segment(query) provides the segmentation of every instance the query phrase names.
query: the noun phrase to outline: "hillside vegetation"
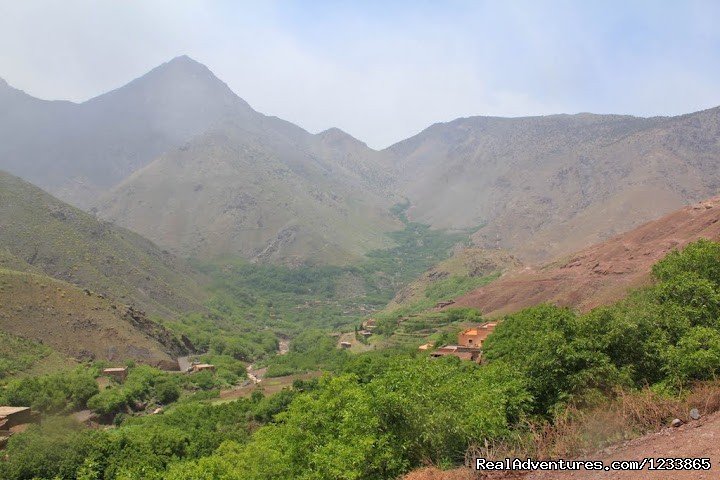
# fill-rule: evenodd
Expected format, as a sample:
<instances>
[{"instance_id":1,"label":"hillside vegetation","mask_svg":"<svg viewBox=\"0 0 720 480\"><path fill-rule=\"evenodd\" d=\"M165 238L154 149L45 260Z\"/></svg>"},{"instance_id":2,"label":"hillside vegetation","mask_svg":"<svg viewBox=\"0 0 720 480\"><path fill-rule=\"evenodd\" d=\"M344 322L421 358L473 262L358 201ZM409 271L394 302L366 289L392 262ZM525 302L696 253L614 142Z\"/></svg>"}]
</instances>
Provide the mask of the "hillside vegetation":
<instances>
[{"instance_id":1,"label":"hillside vegetation","mask_svg":"<svg viewBox=\"0 0 720 480\"><path fill-rule=\"evenodd\" d=\"M50 354L53 351L47 347L3 332L0 335L0 379L16 372L28 369L35 363Z\"/></svg>"},{"instance_id":2,"label":"hillside vegetation","mask_svg":"<svg viewBox=\"0 0 720 480\"><path fill-rule=\"evenodd\" d=\"M54 351L68 357L80 360L103 360L119 362L130 360L171 368L175 365L174 357L187 352L187 347L178 340L175 335L145 317L143 313L109 299L100 294L76 287L67 283L44 275L0 269L0 331L27 340L14 342L22 349L3 359L10 362L7 368L17 370L28 368L36 361ZM35 347L38 342L44 347Z\"/></svg>"},{"instance_id":3,"label":"hillside vegetation","mask_svg":"<svg viewBox=\"0 0 720 480\"><path fill-rule=\"evenodd\" d=\"M395 245L390 248L374 250L353 266L302 266L292 267L250 263L243 259L227 258L209 262L193 262L194 266L212 279L210 289L212 296L206 305L211 314L191 314L165 324L169 327L188 336L198 348L217 353L226 353L243 360L250 360L265 356L277 348L278 338L294 338L302 333L319 329L325 331L349 331L367 315L382 308L401 287L431 266L447 258L453 248L467 238L466 232L453 233L431 229L427 226L408 222L403 230L389 233L389 239ZM304 360L294 365L295 355L271 358L269 362L281 362L285 373L308 370L307 353ZM314 358L326 357L327 352L322 349ZM400 207L394 210L402 221L402 211ZM322 361L314 367L323 366Z\"/></svg>"},{"instance_id":4,"label":"hillside vegetation","mask_svg":"<svg viewBox=\"0 0 720 480\"><path fill-rule=\"evenodd\" d=\"M93 216L56 199L34 186L14 176L0 171L0 264L9 268L44 273L49 276L102 293L121 302L134 305L151 313L173 316L181 312L200 310L206 297L201 285L205 280L184 263L135 233L98 220Z\"/></svg>"},{"instance_id":5,"label":"hillside vegetation","mask_svg":"<svg viewBox=\"0 0 720 480\"><path fill-rule=\"evenodd\" d=\"M414 351L386 350L359 355L346 362L335 374L310 383L298 382L294 389L263 400L261 395L224 405L182 404L161 416L125 420L114 430L85 430L49 421L9 440L8 460L0 464L0 473L7 479L91 476L95 478L229 479L314 478L318 479L393 478L425 463L446 466L463 464L468 447L492 444L512 446L521 456L530 449L537 431L565 421L568 409L591 409L619 398L677 398L694 382L713 379L720 371L720 243L699 241L669 255L653 267L654 285L632 293L625 301L581 315L552 305L539 305L506 317L485 342L483 366L453 358L433 359ZM586 446L597 447L615 436L593 438ZM639 431L653 427L636 420Z\"/></svg>"},{"instance_id":6,"label":"hillside vegetation","mask_svg":"<svg viewBox=\"0 0 720 480\"><path fill-rule=\"evenodd\" d=\"M41 100L12 87L0 79L0 169L19 175L73 205L89 209L99 195L151 161L167 149L180 145L224 118L245 119L252 109L202 65L184 56L165 63L122 87L81 103Z\"/></svg>"}]
</instances>

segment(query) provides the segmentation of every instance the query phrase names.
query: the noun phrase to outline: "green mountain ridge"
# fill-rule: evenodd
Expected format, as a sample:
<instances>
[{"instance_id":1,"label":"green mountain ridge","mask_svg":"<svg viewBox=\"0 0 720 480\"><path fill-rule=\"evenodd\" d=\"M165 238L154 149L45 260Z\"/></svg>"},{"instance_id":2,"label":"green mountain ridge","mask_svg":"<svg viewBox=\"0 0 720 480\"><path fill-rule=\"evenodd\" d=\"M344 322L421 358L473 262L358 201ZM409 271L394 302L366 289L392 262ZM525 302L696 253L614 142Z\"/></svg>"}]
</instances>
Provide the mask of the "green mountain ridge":
<instances>
[{"instance_id":1,"label":"green mountain ridge","mask_svg":"<svg viewBox=\"0 0 720 480\"><path fill-rule=\"evenodd\" d=\"M12 269L45 274L51 277L99 292L118 301L133 305L152 314L173 316L186 311L201 310L206 296L202 288L205 279L180 260L165 252L147 240L132 232L98 220L91 215L58 200L34 186L14 176L0 171L0 265Z\"/></svg>"}]
</instances>

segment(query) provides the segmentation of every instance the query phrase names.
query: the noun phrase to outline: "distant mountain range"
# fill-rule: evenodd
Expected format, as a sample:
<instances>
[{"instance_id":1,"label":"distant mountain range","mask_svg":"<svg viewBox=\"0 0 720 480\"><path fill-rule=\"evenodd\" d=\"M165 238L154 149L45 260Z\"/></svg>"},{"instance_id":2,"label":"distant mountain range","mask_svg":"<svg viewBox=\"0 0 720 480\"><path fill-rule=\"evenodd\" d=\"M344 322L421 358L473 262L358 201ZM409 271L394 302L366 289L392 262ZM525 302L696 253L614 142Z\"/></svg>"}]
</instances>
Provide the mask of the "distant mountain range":
<instances>
[{"instance_id":1,"label":"distant mountain range","mask_svg":"<svg viewBox=\"0 0 720 480\"><path fill-rule=\"evenodd\" d=\"M572 251L633 227L679 207L717 194L720 187L720 108L674 117L640 118L627 116L586 114L520 118L471 117L435 125L383 151L376 151L336 128L314 135L291 123L256 112L204 66L187 57L178 57L120 88L80 104L39 100L0 82L0 167L36 184L67 201L139 233L176 254L191 257L243 256L254 260L288 263L347 263L389 243L385 233L403 225L388 212L394 204L409 199L408 218L441 228L478 230L473 236L475 246L506 249L526 262L542 261Z\"/></svg>"},{"instance_id":2,"label":"distant mountain range","mask_svg":"<svg viewBox=\"0 0 720 480\"><path fill-rule=\"evenodd\" d=\"M473 117L435 125L417 135L390 148L401 176L397 188L412 200L411 218L439 227L454 228L486 225L473 236L476 245L493 248L497 245L512 252L525 261L545 260L575 250L631 228L689 203L717 195L720 185L720 107L677 117L640 118L627 116L586 114L520 118Z\"/></svg>"}]
</instances>

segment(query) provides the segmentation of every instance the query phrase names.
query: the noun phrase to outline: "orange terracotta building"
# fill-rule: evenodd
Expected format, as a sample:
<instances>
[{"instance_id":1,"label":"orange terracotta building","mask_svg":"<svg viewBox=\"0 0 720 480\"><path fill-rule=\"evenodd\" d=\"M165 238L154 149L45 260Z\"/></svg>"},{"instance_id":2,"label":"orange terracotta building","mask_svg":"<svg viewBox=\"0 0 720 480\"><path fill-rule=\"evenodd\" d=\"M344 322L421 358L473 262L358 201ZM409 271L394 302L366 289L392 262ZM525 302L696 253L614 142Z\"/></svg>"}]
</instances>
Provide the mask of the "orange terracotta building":
<instances>
[{"instance_id":1,"label":"orange terracotta building","mask_svg":"<svg viewBox=\"0 0 720 480\"><path fill-rule=\"evenodd\" d=\"M471 347L480 348L483 342L494 329L497 324L495 323L488 323L480 326L467 329L459 333L458 338L458 345L465 347Z\"/></svg>"}]
</instances>

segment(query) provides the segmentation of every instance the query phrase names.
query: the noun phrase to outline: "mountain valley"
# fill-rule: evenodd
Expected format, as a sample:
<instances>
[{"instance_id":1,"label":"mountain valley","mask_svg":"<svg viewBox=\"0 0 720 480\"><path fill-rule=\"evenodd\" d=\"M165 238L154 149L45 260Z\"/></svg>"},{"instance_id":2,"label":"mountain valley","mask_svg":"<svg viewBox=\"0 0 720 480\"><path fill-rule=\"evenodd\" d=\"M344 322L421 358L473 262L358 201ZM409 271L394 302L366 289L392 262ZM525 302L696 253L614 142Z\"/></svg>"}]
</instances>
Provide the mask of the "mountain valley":
<instances>
[{"instance_id":1,"label":"mountain valley","mask_svg":"<svg viewBox=\"0 0 720 480\"><path fill-rule=\"evenodd\" d=\"M40 100L0 81L0 406L0 478L135 479L393 479L430 464L405 478L469 478L462 464L477 454L575 458L627 439L720 411L720 168L720 107L672 117L583 114L509 118L472 116L437 124L379 151L336 127L313 134L288 121L256 111L203 64L181 55L113 91L80 103ZM41 422L14 430L10 418L19 412ZM462 345L461 335L485 328L489 333L478 342Z\"/></svg>"}]
</instances>

